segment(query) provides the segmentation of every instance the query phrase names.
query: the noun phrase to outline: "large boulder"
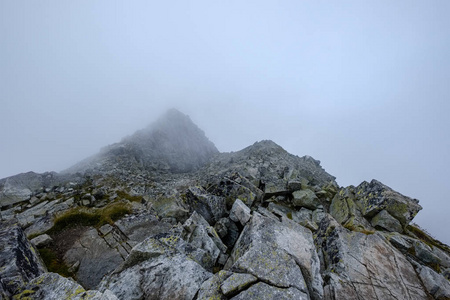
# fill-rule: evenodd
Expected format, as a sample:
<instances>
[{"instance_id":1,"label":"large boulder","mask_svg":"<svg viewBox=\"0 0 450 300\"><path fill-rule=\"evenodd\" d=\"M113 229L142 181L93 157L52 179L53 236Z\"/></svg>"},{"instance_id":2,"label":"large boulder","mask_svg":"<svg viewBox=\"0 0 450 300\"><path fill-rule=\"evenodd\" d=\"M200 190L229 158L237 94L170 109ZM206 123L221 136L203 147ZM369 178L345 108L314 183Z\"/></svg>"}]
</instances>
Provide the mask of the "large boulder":
<instances>
[{"instance_id":1,"label":"large boulder","mask_svg":"<svg viewBox=\"0 0 450 300\"><path fill-rule=\"evenodd\" d=\"M231 254L225 268L235 272L250 274L265 282L270 282L273 286L280 287L294 287L303 293L309 294L312 299L321 299L323 296L322 283L322 279L320 275L320 265L319 258L316 252L311 231L285 217L282 218L282 222L263 216L258 213L254 212L252 217L245 227Z\"/></svg>"},{"instance_id":2,"label":"large boulder","mask_svg":"<svg viewBox=\"0 0 450 300\"><path fill-rule=\"evenodd\" d=\"M33 245L29 242L20 226L12 220L10 221L0 223L0 279L5 294L13 295L26 283L38 276L46 272L46 268L39 255Z\"/></svg>"},{"instance_id":3,"label":"large boulder","mask_svg":"<svg viewBox=\"0 0 450 300\"><path fill-rule=\"evenodd\" d=\"M324 290L324 299L427 299L427 295L411 263L379 233L371 234L350 231L343 227L330 216L326 216L322 221L315 241L321 254L321 260L324 268L323 275L325 281Z\"/></svg>"},{"instance_id":4,"label":"large boulder","mask_svg":"<svg viewBox=\"0 0 450 300\"><path fill-rule=\"evenodd\" d=\"M372 180L370 183L366 182L361 183L356 189L357 196L359 201L362 205L363 216L371 218L383 210L385 210L392 216L398 220L401 224L403 226L407 225L416 215L422 208L418 203L418 200L407 197L393 190L387 186L376 180Z\"/></svg>"}]
</instances>

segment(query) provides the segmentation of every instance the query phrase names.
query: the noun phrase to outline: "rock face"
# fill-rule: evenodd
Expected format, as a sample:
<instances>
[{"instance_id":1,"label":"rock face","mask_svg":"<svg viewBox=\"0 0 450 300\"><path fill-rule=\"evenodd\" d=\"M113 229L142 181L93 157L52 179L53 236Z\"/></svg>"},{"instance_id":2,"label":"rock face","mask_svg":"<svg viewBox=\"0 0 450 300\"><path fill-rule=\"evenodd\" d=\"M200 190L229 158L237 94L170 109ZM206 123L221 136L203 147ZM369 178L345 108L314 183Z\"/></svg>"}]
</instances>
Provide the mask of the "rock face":
<instances>
[{"instance_id":1,"label":"rock face","mask_svg":"<svg viewBox=\"0 0 450 300\"><path fill-rule=\"evenodd\" d=\"M199 128L186 116L172 109L155 123L62 173L26 173L0 180L0 299L196 299L309 299L316 300L359 299L450 299L450 247L432 238L411 221L421 208L417 201L401 194L375 180L355 186L339 187L334 178L321 167L320 162L309 156L300 157L290 154L272 141L261 141L234 153L220 153Z\"/></svg>"},{"instance_id":2,"label":"rock face","mask_svg":"<svg viewBox=\"0 0 450 300\"><path fill-rule=\"evenodd\" d=\"M0 279L2 288L4 295L13 295L27 282L47 271L40 257L31 243L27 239L21 227L13 222L0 222Z\"/></svg>"}]
</instances>

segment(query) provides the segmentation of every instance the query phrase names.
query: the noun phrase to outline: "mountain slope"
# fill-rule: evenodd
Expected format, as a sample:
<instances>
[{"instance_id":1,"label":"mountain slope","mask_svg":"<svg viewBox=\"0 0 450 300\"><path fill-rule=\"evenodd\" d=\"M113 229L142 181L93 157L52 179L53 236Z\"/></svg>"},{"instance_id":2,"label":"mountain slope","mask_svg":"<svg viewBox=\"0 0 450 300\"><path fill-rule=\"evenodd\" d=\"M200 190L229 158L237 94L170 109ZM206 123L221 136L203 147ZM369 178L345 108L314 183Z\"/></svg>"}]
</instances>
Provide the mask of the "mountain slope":
<instances>
[{"instance_id":1,"label":"mountain slope","mask_svg":"<svg viewBox=\"0 0 450 300\"><path fill-rule=\"evenodd\" d=\"M201 167L213 156L219 152L214 144L205 136L204 132L195 125L188 116L183 114L175 109L171 109L154 123L144 129L138 131L132 135L125 138L120 142L106 147L97 155L79 163L65 171L69 173L82 172L87 170L100 171L109 171L113 169L141 169L153 171L169 171L173 173L181 173L194 171Z\"/></svg>"}]
</instances>

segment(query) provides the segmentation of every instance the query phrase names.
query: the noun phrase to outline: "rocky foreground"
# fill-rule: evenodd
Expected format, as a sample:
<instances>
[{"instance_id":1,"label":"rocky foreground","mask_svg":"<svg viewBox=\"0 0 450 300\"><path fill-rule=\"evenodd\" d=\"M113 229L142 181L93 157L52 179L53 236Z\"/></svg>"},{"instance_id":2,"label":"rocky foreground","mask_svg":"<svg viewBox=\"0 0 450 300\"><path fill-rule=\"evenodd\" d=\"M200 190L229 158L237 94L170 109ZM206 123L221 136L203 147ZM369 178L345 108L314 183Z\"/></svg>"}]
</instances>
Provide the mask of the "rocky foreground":
<instances>
[{"instance_id":1,"label":"rocky foreground","mask_svg":"<svg viewBox=\"0 0 450 300\"><path fill-rule=\"evenodd\" d=\"M417 200L404 196L378 181L363 182L357 186L339 187L334 177L325 172L318 161L308 156L300 157L292 155L271 141L261 141L238 152L220 153L190 118L172 109L157 122L61 173L21 174L0 180L0 299L280 299L450 299L450 248L431 237L411 222L421 208Z\"/></svg>"}]
</instances>

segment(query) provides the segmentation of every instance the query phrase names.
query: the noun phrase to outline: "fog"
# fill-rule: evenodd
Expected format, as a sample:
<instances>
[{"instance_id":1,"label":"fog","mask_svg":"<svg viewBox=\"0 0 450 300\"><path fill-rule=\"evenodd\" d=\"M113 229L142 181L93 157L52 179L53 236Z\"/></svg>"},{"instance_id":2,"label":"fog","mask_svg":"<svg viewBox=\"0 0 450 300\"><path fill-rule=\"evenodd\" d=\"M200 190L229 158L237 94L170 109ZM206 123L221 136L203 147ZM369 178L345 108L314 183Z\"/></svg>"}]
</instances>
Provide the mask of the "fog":
<instances>
[{"instance_id":1,"label":"fog","mask_svg":"<svg viewBox=\"0 0 450 300\"><path fill-rule=\"evenodd\" d=\"M285 1L278 2L268 1L137 1L112 4L108 1L0 1L0 178L31 170L38 172L64 169L156 120L166 109L174 107L186 114L201 128L220 151L237 151L261 139L271 139L292 153L301 156L307 154L321 161L322 166L344 187L375 178L405 195L419 199L423 209L414 220L436 237L450 245L449 195L450 105L450 2L446 1Z\"/></svg>"}]
</instances>

